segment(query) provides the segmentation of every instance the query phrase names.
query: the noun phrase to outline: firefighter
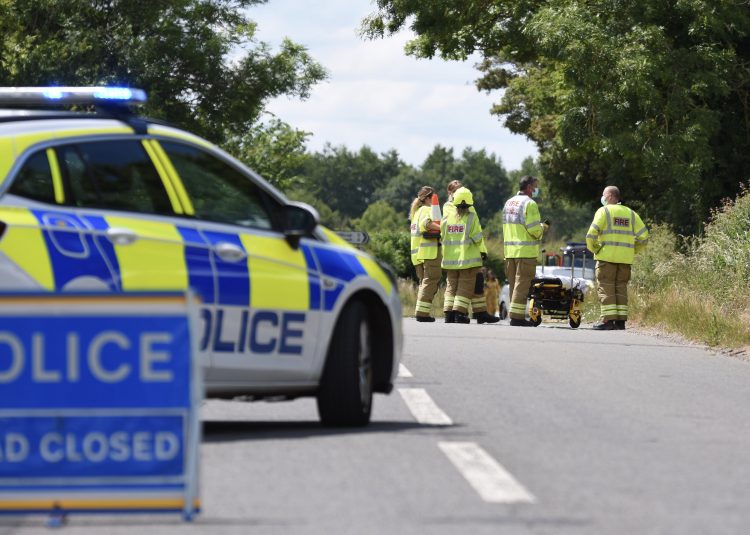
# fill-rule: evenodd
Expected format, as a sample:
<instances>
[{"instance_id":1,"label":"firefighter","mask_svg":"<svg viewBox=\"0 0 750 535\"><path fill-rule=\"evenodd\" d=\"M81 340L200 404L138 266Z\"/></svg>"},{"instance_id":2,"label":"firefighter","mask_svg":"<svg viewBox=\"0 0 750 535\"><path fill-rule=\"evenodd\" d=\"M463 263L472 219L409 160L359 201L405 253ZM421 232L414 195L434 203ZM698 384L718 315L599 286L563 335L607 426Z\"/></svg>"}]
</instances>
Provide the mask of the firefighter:
<instances>
[{"instance_id":1,"label":"firefighter","mask_svg":"<svg viewBox=\"0 0 750 535\"><path fill-rule=\"evenodd\" d=\"M453 199L454 211L443 217L441 225L441 237L444 249L442 266L447 272L447 284L444 302L453 304L450 309L445 305L446 323L470 323L468 308L472 303L472 299L477 293L477 275L480 271L483 259L480 244L483 240L482 228L477 213L469 209L473 206L473 194L463 186L454 191ZM487 316L483 295L478 307L474 312L477 317Z\"/></svg>"},{"instance_id":2,"label":"firefighter","mask_svg":"<svg viewBox=\"0 0 750 535\"><path fill-rule=\"evenodd\" d=\"M411 257L412 262L416 269L419 285L417 300L415 310L415 317L418 322L434 322L435 318L431 316L432 302L438 288L438 283L442 277L441 262L442 258L440 238L440 221L431 221L431 198L435 190L429 186L423 186L412 203L410 211Z\"/></svg>"},{"instance_id":3,"label":"firefighter","mask_svg":"<svg viewBox=\"0 0 750 535\"><path fill-rule=\"evenodd\" d=\"M593 253L596 261L596 276L601 307L600 321L593 326L593 330L624 330L628 315L628 304L627 285L630 279L634 255L644 248L648 240L648 230L636 212L620 203L620 190L615 186L607 186L604 190L601 199L602 208L597 210L586 237L587 248Z\"/></svg>"},{"instance_id":4,"label":"firefighter","mask_svg":"<svg viewBox=\"0 0 750 535\"><path fill-rule=\"evenodd\" d=\"M480 269L476 276L474 291L471 300L471 306L474 316L478 324L498 322L499 318L491 315L486 312L486 299L484 295L484 281L483 274ZM463 186L462 182L458 180L453 180L447 184L448 200L443 206L442 214L444 220L449 215L454 214L456 211L453 201L453 195L455 191ZM456 320L452 310L454 296L446 292L444 306L445 323L452 323ZM483 262L487 257L487 248L483 238L479 244L480 254ZM474 207L472 205L468 210L478 218Z\"/></svg>"},{"instance_id":5,"label":"firefighter","mask_svg":"<svg viewBox=\"0 0 750 535\"><path fill-rule=\"evenodd\" d=\"M537 178L527 175L520 178L520 187L518 193L506 202L503 209L503 231L506 272L510 287L510 301L509 314L511 326L533 326L533 323L526 319L526 305L531 282L535 275L537 260L540 253L540 242L544 231L548 228L549 221L542 223L537 204L533 199L538 197L540 191Z\"/></svg>"}]
</instances>

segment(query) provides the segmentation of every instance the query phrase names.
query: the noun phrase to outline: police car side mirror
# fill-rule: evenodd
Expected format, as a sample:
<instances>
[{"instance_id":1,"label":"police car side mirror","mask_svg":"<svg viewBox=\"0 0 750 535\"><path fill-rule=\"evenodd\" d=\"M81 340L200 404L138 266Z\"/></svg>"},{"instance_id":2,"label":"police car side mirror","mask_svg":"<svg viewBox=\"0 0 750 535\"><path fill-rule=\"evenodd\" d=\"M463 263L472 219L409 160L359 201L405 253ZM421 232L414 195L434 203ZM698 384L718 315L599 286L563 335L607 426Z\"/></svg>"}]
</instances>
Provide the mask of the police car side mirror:
<instances>
[{"instance_id":1,"label":"police car side mirror","mask_svg":"<svg viewBox=\"0 0 750 535\"><path fill-rule=\"evenodd\" d=\"M311 235L313 231L319 223L319 216L316 210L312 207L304 203L296 202L291 202L284 207L282 214L282 230L288 242L293 249L299 248L299 242L302 237Z\"/></svg>"}]
</instances>

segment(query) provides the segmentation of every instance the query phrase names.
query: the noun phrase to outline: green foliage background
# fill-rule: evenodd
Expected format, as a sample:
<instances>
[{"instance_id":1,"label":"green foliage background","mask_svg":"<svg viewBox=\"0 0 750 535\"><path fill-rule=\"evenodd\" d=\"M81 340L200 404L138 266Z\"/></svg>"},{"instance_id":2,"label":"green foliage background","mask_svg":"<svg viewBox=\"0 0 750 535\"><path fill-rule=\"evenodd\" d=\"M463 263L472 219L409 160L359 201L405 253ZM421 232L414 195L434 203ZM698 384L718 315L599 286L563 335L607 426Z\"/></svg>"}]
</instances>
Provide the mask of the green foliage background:
<instances>
[{"instance_id":1,"label":"green foliage background","mask_svg":"<svg viewBox=\"0 0 750 535\"><path fill-rule=\"evenodd\" d=\"M650 245L634 266L632 292L633 310L644 323L662 326L708 344L734 347L750 345L750 270L750 192L744 185L737 199L726 201L714 211L703 236L685 237L677 235L666 225L655 225L652 230Z\"/></svg>"},{"instance_id":2,"label":"green foliage background","mask_svg":"<svg viewBox=\"0 0 750 535\"><path fill-rule=\"evenodd\" d=\"M427 58L467 59L472 53L480 54L478 89L503 95L491 111L503 118L506 127L535 141L540 151L540 170L553 194L594 207L597 195L607 184L618 184L629 204L648 219L669 224L678 232L689 235L700 231L712 208L739 192L739 182L750 175L750 34L750 11L745 1L685 0L657 2L650 0L551 0L543 3L520 0L377 0L375 10L363 23L363 34L372 38L384 37L408 27L417 35L407 46L407 53Z\"/></svg>"},{"instance_id":3,"label":"green foliage background","mask_svg":"<svg viewBox=\"0 0 750 535\"><path fill-rule=\"evenodd\" d=\"M229 138L235 148L249 145L260 136L257 126L267 101L279 94L307 98L312 86L326 77L326 70L311 58L304 47L286 39L277 52L255 38L256 24L248 18L246 9L266 0L162 0L150 2L135 2L75 0L2 0L0 4L0 86L96 85L124 85L146 89L149 99L143 114L166 120L221 145ZM272 122L270 135L282 142L285 134Z\"/></svg>"}]
</instances>

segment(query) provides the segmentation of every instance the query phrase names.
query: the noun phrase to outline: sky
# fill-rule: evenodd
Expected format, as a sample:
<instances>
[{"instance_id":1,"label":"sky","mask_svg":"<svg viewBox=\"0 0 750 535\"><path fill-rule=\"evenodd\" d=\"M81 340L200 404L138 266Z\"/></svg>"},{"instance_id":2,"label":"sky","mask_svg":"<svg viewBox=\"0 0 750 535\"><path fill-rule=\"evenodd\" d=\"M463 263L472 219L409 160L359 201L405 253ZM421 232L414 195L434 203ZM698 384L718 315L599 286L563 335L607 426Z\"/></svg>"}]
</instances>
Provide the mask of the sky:
<instances>
[{"instance_id":1,"label":"sky","mask_svg":"<svg viewBox=\"0 0 750 535\"><path fill-rule=\"evenodd\" d=\"M380 154L395 148L403 161L419 167L436 144L453 148L457 158L467 145L475 150L483 149L499 157L506 170L518 169L525 158L538 155L534 144L504 128L498 117L489 113L491 105L500 99L500 92L489 94L476 90L473 81L480 75L474 67L478 57L465 62L450 62L439 59L427 60L406 56L403 49L411 34L406 31L383 40L367 41L357 35L361 20L375 9L369 0L271 0L266 4L248 9L249 17L258 23L257 39L269 43L276 51L284 36L307 47L311 56L328 70L329 78L315 86L307 100L280 97L269 102L268 110L292 126L312 133L307 145L309 150L320 151L327 141L335 146L344 145L351 150L359 150L364 144Z\"/></svg>"}]
</instances>

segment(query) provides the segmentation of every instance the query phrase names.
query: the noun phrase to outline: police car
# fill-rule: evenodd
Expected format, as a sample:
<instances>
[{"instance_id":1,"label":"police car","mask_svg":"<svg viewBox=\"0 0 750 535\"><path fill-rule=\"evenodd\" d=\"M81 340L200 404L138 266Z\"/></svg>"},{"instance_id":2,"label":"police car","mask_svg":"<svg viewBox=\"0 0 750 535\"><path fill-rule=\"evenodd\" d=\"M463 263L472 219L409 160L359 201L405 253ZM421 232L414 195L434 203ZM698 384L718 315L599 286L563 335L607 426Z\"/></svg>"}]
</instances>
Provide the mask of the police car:
<instances>
[{"instance_id":1,"label":"police car","mask_svg":"<svg viewBox=\"0 0 750 535\"><path fill-rule=\"evenodd\" d=\"M141 118L131 112L132 106L146 101L145 92L127 88L0 88L0 291L87 292L195 291L201 299L198 351L204 371L207 396L289 399L316 395L321 422L332 425L363 425L369 421L373 392L389 393L397 374L402 344L401 308L394 277L386 266L352 247L320 224L312 207L293 202L231 156L201 138L158 121ZM67 104L95 106L95 113L37 110Z\"/></svg>"}]
</instances>

